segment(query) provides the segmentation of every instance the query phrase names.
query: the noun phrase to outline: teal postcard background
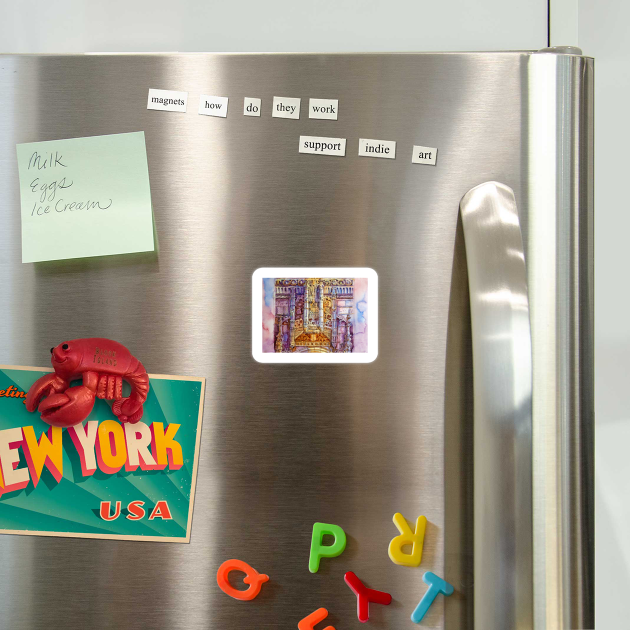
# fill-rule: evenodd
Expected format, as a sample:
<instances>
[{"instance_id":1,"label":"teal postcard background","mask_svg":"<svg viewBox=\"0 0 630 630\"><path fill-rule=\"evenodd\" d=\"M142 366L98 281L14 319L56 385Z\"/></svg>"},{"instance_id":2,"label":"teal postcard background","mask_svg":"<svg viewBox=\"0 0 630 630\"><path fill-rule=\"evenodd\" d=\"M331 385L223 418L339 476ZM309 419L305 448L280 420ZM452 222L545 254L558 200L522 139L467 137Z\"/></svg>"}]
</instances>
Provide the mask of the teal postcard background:
<instances>
[{"instance_id":1,"label":"teal postcard background","mask_svg":"<svg viewBox=\"0 0 630 630\"><path fill-rule=\"evenodd\" d=\"M134 536L181 539L186 542L189 513L192 509L197 435L201 429L202 379L181 380L166 378L150 378L150 389L141 421L150 426L153 422L172 423L181 424L174 439L181 445L184 465L178 470L125 471L124 467L114 475L105 474L99 469L91 476L83 477L77 451L67 431L63 430L63 477L58 484L46 466L36 488L30 481L26 488L0 495L0 530L17 530L25 532L84 534L91 537ZM33 425L37 440L50 426L41 420L38 412L30 413L25 409L24 398L0 397L0 430ZM12 385L25 393L40 376L48 372L12 368L0 370L0 391ZM102 421L115 419L109 404L98 398L88 420ZM121 517L112 521L105 521L99 516L100 501L112 501L112 513L118 500L122 503ZM158 500L167 500L173 520L148 519L151 510ZM135 521L125 518L127 505L134 500L144 501L145 518ZM19 468L28 466L21 446Z\"/></svg>"}]
</instances>

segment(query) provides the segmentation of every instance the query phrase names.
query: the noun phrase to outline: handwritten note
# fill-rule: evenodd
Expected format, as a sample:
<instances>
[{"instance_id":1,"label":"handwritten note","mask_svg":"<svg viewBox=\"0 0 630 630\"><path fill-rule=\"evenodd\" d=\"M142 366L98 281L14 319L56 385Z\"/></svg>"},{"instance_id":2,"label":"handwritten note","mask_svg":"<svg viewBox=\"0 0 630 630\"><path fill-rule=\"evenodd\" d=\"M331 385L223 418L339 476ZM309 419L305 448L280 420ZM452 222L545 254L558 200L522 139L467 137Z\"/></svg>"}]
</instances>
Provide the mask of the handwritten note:
<instances>
[{"instance_id":1,"label":"handwritten note","mask_svg":"<svg viewBox=\"0 0 630 630\"><path fill-rule=\"evenodd\" d=\"M20 183L22 230L22 263L150 251L154 250L152 210L144 132L28 143L17 145L18 168Z\"/></svg>"}]
</instances>

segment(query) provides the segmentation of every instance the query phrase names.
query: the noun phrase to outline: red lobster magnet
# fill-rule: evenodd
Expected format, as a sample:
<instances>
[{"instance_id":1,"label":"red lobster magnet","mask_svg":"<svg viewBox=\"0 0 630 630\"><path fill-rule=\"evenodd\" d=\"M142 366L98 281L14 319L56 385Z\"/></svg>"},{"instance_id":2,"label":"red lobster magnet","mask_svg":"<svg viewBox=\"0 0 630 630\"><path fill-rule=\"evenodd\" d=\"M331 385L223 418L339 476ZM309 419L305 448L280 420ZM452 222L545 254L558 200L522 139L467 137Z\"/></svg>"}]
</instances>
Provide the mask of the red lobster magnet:
<instances>
[{"instance_id":1,"label":"red lobster magnet","mask_svg":"<svg viewBox=\"0 0 630 630\"><path fill-rule=\"evenodd\" d=\"M45 422L53 426L68 427L78 424L85 420L93 408L96 397L114 401L111 409L121 422L137 423L143 415L143 405L149 392L149 378L142 364L121 344L105 338L88 338L66 341L51 349L51 361L54 372L38 379L29 389L26 399L26 409L31 412L37 408ZM123 399L122 390L123 378L131 385L131 395ZM84 384L70 388L70 381L81 377Z\"/></svg>"}]
</instances>

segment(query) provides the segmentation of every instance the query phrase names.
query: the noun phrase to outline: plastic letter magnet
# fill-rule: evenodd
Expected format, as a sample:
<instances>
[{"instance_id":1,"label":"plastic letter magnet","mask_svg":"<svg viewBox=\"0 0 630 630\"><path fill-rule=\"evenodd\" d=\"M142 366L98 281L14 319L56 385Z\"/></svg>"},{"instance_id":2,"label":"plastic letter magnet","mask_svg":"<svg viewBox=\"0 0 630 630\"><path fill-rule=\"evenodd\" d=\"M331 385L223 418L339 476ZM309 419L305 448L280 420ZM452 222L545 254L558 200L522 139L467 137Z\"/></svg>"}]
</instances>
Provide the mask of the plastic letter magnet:
<instances>
[{"instance_id":1,"label":"plastic letter magnet","mask_svg":"<svg viewBox=\"0 0 630 630\"><path fill-rule=\"evenodd\" d=\"M234 599L245 601L250 601L257 597L260 592L263 583L268 581L269 577L264 574L260 574L248 564L235 558L224 562L219 568L217 574L217 582L222 591ZM240 571L245 573L244 583L251 586L246 590L238 590L231 586L229 582L228 576L231 571Z\"/></svg>"},{"instance_id":2,"label":"plastic letter magnet","mask_svg":"<svg viewBox=\"0 0 630 630\"><path fill-rule=\"evenodd\" d=\"M298 623L298 630L314 630L314 626L318 623L325 619L328 615L328 611L324 608L320 608L303 619ZM323 630L335 630L334 626L328 626Z\"/></svg>"},{"instance_id":3,"label":"plastic letter magnet","mask_svg":"<svg viewBox=\"0 0 630 630\"><path fill-rule=\"evenodd\" d=\"M415 623L420 623L438 594L442 593L446 596L450 596L454 592L454 588L451 584L440 578L431 572L426 572L423 576L423 581L430 586L411 616L411 620Z\"/></svg>"},{"instance_id":4,"label":"plastic letter magnet","mask_svg":"<svg viewBox=\"0 0 630 630\"><path fill-rule=\"evenodd\" d=\"M392 600L392 596L388 593L367 588L353 572L347 572L344 577L346 583L357 597L357 613L359 621L363 623L369 621L369 603L371 602L389 606Z\"/></svg>"},{"instance_id":5,"label":"plastic letter magnet","mask_svg":"<svg viewBox=\"0 0 630 630\"><path fill-rule=\"evenodd\" d=\"M401 533L393 539L390 543L388 551L390 558L395 564L416 567L421 563L424 537L426 528L427 520L425 516L419 516L416 523L415 534L410 528L402 514L396 513L393 518L393 522ZM404 545L412 545L412 552L408 554L402 551Z\"/></svg>"},{"instance_id":6,"label":"plastic letter magnet","mask_svg":"<svg viewBox=\"0 0 630 630\"><path fill-rule=\"evenodd\" d=\"M344 530L340 527L334 524L314 523L313 527L311 547L309 561L309 571L314 574L318 571L321 558L325 557L329 558L336 557L342 554L346 546L346 536ZM324 535L331 535L335 538L333 544L325 547L322 543Z\"/></svg>"}]
</instances>

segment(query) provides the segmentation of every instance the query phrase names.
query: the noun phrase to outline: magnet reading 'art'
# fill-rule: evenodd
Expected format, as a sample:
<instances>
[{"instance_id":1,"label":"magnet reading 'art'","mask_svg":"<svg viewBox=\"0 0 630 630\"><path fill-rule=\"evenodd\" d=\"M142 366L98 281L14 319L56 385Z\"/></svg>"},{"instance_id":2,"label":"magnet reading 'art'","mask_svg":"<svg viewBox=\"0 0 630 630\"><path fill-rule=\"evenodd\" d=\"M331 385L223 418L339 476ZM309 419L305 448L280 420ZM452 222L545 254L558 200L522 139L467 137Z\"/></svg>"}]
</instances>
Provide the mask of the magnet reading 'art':
<instances>
[{"instance_id":1,"label":"magnet reading 'art'","mask_svg":"<svg viewBox=\"0 0 630 630\"><path fill-rule=\"evenodd\" d=\"M42 420L53 426L68 427L84 422L92 410L96 397L114 401L112 410L121 422L137 423L142 417L144 404L149 390L149 378L141 362L121 344L105 338L87 338L66 341L51 349L51 362L55 372L41 377L29 389L26 399L26 409L31 412L39 410ZM123 398L122 387L124 378L131 386L131 395ZM81 377L84 384L70 388L70 381Z\"/></svg>"},{"instance_id":2,"label":"magnet reading 'art'","mask_svg":"<svg viewBox=\"0 0 630 630\"><path fill-rule=\"evenodd\" d=\"M413 532L402 514L396 513L393 518L393 521L401 533L391 541L388 550L389 557L395 564L416 567L421 563L424 537L425 533L427 520L425 516L419 516L416 523L415 533ZM401 551L405 545L412 545L412 552L408 554Z\"/></svg>"},{"instance_id":3,"label":"magnet reading 'art'","mask_svg":"<svg viewBox=\"0 0 630 630\"><path fill-rule=\"evenodd\" d=\"M260 592L263 583L269 581L269 576L259 573L245 562L236 559L232 559L224 562L219 568L217 574L217 582L222 591L231 597L243 601L250 601L257 597ZM233 587L229 582L228 574L232 571L241 571L247 575L242 581L251 586L246 590L240 590Z\"/></svg>"}]
</instances>

